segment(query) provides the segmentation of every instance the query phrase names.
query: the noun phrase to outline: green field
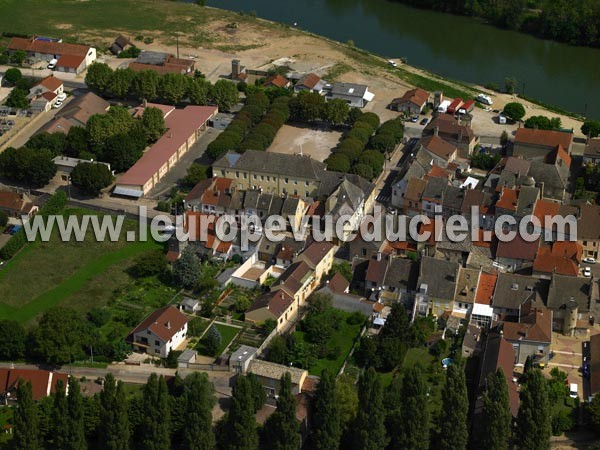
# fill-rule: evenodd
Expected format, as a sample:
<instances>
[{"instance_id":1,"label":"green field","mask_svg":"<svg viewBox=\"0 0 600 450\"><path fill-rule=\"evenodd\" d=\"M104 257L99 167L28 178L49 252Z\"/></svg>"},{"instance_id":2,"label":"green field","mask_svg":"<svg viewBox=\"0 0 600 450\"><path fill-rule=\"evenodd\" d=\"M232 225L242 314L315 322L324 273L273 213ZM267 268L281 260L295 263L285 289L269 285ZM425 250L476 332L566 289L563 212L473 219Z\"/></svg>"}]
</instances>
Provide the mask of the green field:
<instances>
[{"instance_id":1,"label":"green field","mask_svg":"<svg viewBox=\"0 0 600 450\"><path fill-rule=\"evenodd\" d=\"M131 283L130 277L124 271L139 254L161 247L153 241L141 242L127 242L123 239L117 242L96 242L90 232L83 242L62 242L56 231L48 243L39 241L27 244L24 250L13 258L0 273L0 319L12 319L24 323L29 323L49 308L58 305L69 306L84 312L92 308L105 306L114 298L119 288L123 288ZM130 220L124 224L124 230L134 230L138 225ZM70 214L94 213L89 211L79 210L69 210Z\"/></svg>"},{"instance_id":2,"label":"green field","mask_svg":"<svg viewBox=\"0 0 600 450\"><path fill-rule=\"evenodd\" d=\"M328 349L338 349L336 359L322 358L317 359L315 364L309 368L310 375L320 375L325 368L331 372L337 374L347 357L362 327L362 324L349 324L346 319L352 314L339 310L337 312L340 317L338 329L334 331L333 335L327 344ZM295 335L299 342L305 342L305 333L297 330Z\"/></svg>"}]
</instances>

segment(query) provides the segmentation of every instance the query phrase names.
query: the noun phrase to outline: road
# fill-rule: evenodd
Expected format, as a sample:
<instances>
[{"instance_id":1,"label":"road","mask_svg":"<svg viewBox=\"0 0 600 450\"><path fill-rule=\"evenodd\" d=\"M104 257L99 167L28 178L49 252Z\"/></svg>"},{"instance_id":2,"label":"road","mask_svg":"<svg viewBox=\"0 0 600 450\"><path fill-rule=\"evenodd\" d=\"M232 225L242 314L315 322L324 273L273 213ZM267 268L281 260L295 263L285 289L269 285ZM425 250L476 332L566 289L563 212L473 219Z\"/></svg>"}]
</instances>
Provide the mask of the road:
<instances>
[{"instance_id":1,"label":"road","mask_svg":"<svg viewBox=\"0 0 600 450\"><path fill-rule=\"evenodd\" d=\"M89 379L103 378L110 372L117 379L125 383L138 384L145 384L149 376L153 373L166 376L174 376L178 372L183 378L195 371L187 369L174 369L158 368L151 364L143 364L138 366L119 364L111 364L106 369L99 368L75 367L63 366L54 370L59 373L64 373L79 378L85 377ZM215 388L216 392L222 396L231 396L231 378L235 375L230 372L205 371ZM47 369L47 368L30 364L8 363L0 363L0 368L23 369Z\"/></svg>"}]
</instances>

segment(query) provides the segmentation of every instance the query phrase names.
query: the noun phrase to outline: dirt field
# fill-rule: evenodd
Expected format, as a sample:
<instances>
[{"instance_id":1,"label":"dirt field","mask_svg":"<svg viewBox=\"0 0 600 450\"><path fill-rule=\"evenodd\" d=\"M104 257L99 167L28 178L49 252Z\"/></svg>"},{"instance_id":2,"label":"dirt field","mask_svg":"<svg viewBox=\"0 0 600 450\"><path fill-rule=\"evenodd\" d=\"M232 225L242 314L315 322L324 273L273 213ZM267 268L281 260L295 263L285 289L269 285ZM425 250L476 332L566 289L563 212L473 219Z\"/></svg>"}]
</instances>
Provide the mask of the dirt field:
<instances>
[{"instance_id":1,"label":"dirt field","mask_svg":"<svg viewBox=\"0 0 600 450\"><path fill-rule=\"evenodd\" d=\"M309 128L302 128L288 125L284 125L278 132L274 141L267 151L272 152L290 154L296 154L300 152L300 146L304 155L308 155L317 160L322 161L328 157L332 148L336 146L340 138L342 133L337 131L331 131L317 130Z\"/></svg>"}]
</instances>

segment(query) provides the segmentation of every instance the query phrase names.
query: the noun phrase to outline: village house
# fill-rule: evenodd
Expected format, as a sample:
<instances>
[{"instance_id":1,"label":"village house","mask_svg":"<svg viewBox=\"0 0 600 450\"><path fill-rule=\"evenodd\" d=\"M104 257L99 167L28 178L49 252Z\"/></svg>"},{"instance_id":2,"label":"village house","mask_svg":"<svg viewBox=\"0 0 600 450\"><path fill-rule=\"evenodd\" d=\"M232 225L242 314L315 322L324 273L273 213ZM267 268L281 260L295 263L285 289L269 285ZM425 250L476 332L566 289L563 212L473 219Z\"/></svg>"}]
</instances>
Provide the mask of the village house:
<instances>
[{"instance_id":1,"label":"village house","mask_svg":"<svg viewBox=\"0 0 600 450\"><path fill-rule=\"evenodd\" d=\"M427 124L423 131L423 137L433 136L438 136L454 146L458 149L458 157L463 158L469 158L475 147L479 142L479 138L475 135L469 126L460 124L452 115L446 114L439 114Z\"/></svg>"},{"instance_id":2,"label":"village house","mask_svg":"<svg viewBox=\"0 0 600 450\"><path fill-rule=\"evenodd\" d=\"M592 397L596 395L600 390L600 334L596 334L591 336L589 341L586 343L589 348L589 353L590 357L588 367L589 367L590 391L589 395Z\"/></svg>"},{"instance_id":3,"label":"village house","mask_svg":"<svg viewBox=\"0 0 600 450\"><path fill-rule=\"evenodd\" d=\"M154 311L148 316L135 328L131 331L126 340L131 346L133 350L139 352L163 358L167 357L171 351L177 350L186 338L188 326L188 317L173 306L170 305Z\"/></svg>"},{"instance_id":4,"label":"village house","mask_svg":"<svg viewBox=\"0 0 600 450\"><path fill-rule=\"evenodd\" d=\"M540 237L531 242L526 241L518 232L514 238L507 241L498 241L495 254L495 262L501 267L507 270L514 272L526 267L531 267L536 258L540 242Z\"/></svg>"},{"instance_id":5,"label":"village house","mask_svg":"<svg viewBox=\"0 0 600 450\"><path fill-rule=\"evenodd\" d=\"M254 359L258 352L258 348L246 345L241 345L238 349L231 354L229 361L229 368L230 372L244 375L248 372L250 364Z\"/></svg>"},{"instance_id":6,"label":"village house","mask_svg":"<svg viewBox=\"0 0 600 450\"><path fill-rule=\"evenodd\" d=\"M296 260L305 262L314 272L315 280L317 284L320 284L325 275L330 271L333 263L335 251L338 248L329 242L317 242L315 241L308 244L300 254L296 258Z\"/></svg>"},{"instance_id":7,"label":"village house","mask_svg":"<svg viewBox=\"0 0 600 450\"><path fill-rule=\"evenodd\" d=\"M372 101L374 97L373 93L369 92L368 87L369 86L351 83L334 82L330 86L326 84L325 89L328 91L326 95L326 100L339 99L346 101L350 107L355 107L362 108L366 106L368 102Z\"/></svg>"},{"instance_id":8,"label":"village house","mask_svg":"<svg viewBox=\"0 0 600 450\"><path fill-rule=\"evenodd\" d=\"M192 74L195 69L195 61L191 59L178 58L171 54L167 53L143 50L138 56L135 61L131 62L128 67L134 71L137 72L144 70L152 70L160 74L174 73L175 74Z\"/></svg>"},{"instance_id":9,"label":"village house","mask_svg":"<svg viewBox=\"0 0 600 450\"><path fill-rule=\"evenodd\" d=\"M498 276L494 273L481 272L479 276L476 292L470 318L470 323L483 328L489 327L492 323L493 319L493 311L492 302Z\"/></svg>"},{"instance_id":10,"label":"village house","mask_svg":"<svg viewBox=\"0 0 600 450\"><path fill-rule=\"evenodd\" d=\"M579 242L558 241L548 244L540 245L538 252L533 265L533 275L548 279L554 274L574 276L578 276L579 272L579 268L582 258L582 246Z\"/></svg>"},{"instance_id":11,"label":"village house","mask_svg":"<svg viewBox=\"0 0 600 450\"><path fill-rule=\"evenodd\" d=\"M218 112L218 108L211 106L199 106L191 105L181 109L176 109L172 107L163 110L165 121L165 126L167 130L163 136L155 142L129 170L118 178L113 193L122 196L139 198L148 193L155 185L197 141L207 127L207 121ZM154 106L152 103L146 106Z\"/></svg>"},{"instance_id":12,"label":"village house","mask_svg":"<svg viewBox=\"0 0 600 450\"><path fill-rule=\"evenodd\" d=\"M415 301L414 316L418 315L423 316L432 315L436 317L440 317L446 312L451 312L453 308L453 303L456 290L456 286L459 269L459 265L454 262L441 260L431 257L426 256L421 259L420 276L417 284L418 288Z\"/></svg>"},{"instance_id":13,"label":"village house","mask_svg":"<svg viewBox=\"0 0 600 450\"><path fill-rule=\"evenodd\" d=\"M327 83L323 80L317 75L313 73L307 73L298 80L294 86L294 92L298 93L304 91L306 91L323 95L325 94L325 87Z\"/></svg>"},{"instance_id":14,"label":"village house","mask_svg":"<svg viewBox=\"0 0 600 450\"><path fill-rule=\"evenodd\" d=\"M432 159L434 164L440 167L447 167L448 163L452 162L457 158L458 150L455 146L436 135L432 135L425 138L421 139L419 143L422 148L427 151Z\"/></svg>"},{"instance_id":15,"label":"village house","mask_svg":"<svg viewBox=\"0 0 600 450\"><path fill-rule=\"evenodd\" d=\"M521 156L526 159L544 161L550 153L560 148L570 156L573 140L573 134L569 132L523 128L519 128L516 132L514 141L513 156Z\"/></svg>"},{"instance_id":16,"label":"village house","mask_svg":"<svg viewBox=\"0 0 600 450\"><path fill-rule=\"evenodd\" d=\"M57 78L51 75L37 82L29 91L27 98L30 99L30 107L37 111L42 111L46 112L50 110L61 96L64 95L64 91L63 82Z\"/></svg>"},{"instance_id":17,"label":"village house","mask_svg":"<svg viewBox=\"0 0 600 450\"><path fill-rule=\"evenodd\" d=\"M12 37L7 47L9 55L13 55L17 51L24 51L31 60L36 61L44 61L49 62L54 59L57 60L54 70L64 72L79 74L92 64L96 59L96 49L85 45L66 43L61 41L43 39L34 37L30 38Z\"/></svg>"},{"instance_id":18,"label":"village house","mask_svg":"<svg viewBox=\"0 0 600 450\"><path fill-rule=\"evenodd\" d=\"M40 209L35 205L27 194L8 191L0 190L0 210L6 213L9 217L20 218L23 216L31 217Z\"/></svg>"},{"instance_id":19,"label":"village house","mask_svg":"<svg viewBox=\"0 0 600 450\"><path fill-rule=\"evenodd\" d=\"M0 368L0 403L3 405L13 405L17 400L17 389L20 382L27 382L31 383L32 393L32 398L35 402L41 400L56 392L56 388L58 381L62 381L63 387L68 395L68 375L51 371L34 369L22 369Z\"/></svg>"},{"instance_id":20,"label":"village house","mask_svg":"<svg viewBox=\"0 0 600 450\"><path fill-rule=\"evenodd\" d=\"M110 106L108 102L91 92L88 92L80 96L76 96L63 106L56 114L54 119L40 129L40 131L44 131L49 133L60 132L67 134L70 128L74 126L85 127L90 117L96 114L105 114L108 110Z\"/></svg>"},{"instance_id":21,"label":"village house","mask_svg":"<svg viewBox=\"0 0 600 450\"><path fill-rule=\"evenodd\" d=\"M594 139L589 139L586 145L583 156L583 164L596 164L600 163L600 138L592 138Z\"/></svg>"},{"instance_id":22,"label":"village house","mask_svg":"<svg viewBox=\"0 0 600 450\"><path fill-rule=\"evenodd\" d=\"M577 217L577 238L582 246L582 257L585 258L590 257L596 259L600 258L600 206L585 204L579 205L579 213Z\"/></svg>"},{"instance_id":23,"label":"village house","mask_svg":"<svg viewBox=\"0 0 600 450\"><path fill-rule=\"evenodd\" d=\"M547 280L539 279L528 276L508 273L499 273L494 290L492 304L494 314L493 321L510 320L518 317L520 311L521 305L530 300L538 300L542 302L548 297L548 290L550 282Z\"/></svg>"},{"instance_id":24,"label":"village house","mask_svg":"<svg viewBox=\"0 0 600 450\"><path fill-rule=\"evenodd\" d=\"M394 110L394 111L407 113L413 115L421 113L429 101L430 95L428 91L418 88L408 90L402 97L393 99L390 105L390 109Z\"/></svg>"},{"instance_id":25,"label":"village house","mask_svg":"<svg viewBox=\"0 0 600 450\"><path fill-rule=\"evenodd\" d=\"M481 272L480 270L459 267L458 277L454 299L452 313L451 315L460 319L466 319L468 320L473 310L474 305Z\"/></svg>"},{"instance_id":26,"label":"village house","mask_svg":"<svg viewBox=\"0 0 600 450\"><path fill-rule=\"evenodd\" d=\"M291 86L291 82L287 79L279 74L275 74L270 76L266 78L262 86L266 88L271 87L276 87L280 88L285 89L289 88Z\"/></svg>"},{"instance_id":27,"label":"village house","mask_svg":"<svg viewBox=\"0 0 600 450\"><path fill-rule=\"evenodd\" d=\"M595 321L593 311L596 307L597 300L600 300L600 290L597 280L593 280L589 278L568 276L555 274L551 278L546 306L553 311L553 329L566 335L575 336L587 336L590 327Z\"/></svg>"},{"instance_id":28,"label":"village house","mask_svg":"<svg viewBox=\"0 0 600 450\"><path fill-rule=\"evenodd\" d=\"M117 55L132 45L130 40L126 37L122 35L119 35L115 40L111 46L110 50L112 54Z\"/></svg>"},{"instance_id":29,"label":"village house","mask_svg":"<svg viewBox=\"0 0 600 450\"><path fill-rule=\"evenodd\" d=\"M280 381L284 374L289 373L291 378L292 389L292 393L296 395L300 394L304 383L308 376L308 371L299 368L291 367L253 358L249 365L248 372L253 373L265 390L268 396L273 397L279 393L280 387Z\"/></svg>"},{"instance_id":30,"label":"village house","mask_svg":"<svg viewBox=\"0 0 600 450\"><path fill-rule=\"evenodd\" d=\"M515 364L524 364L529 356L534 363L542 364L546 364L548 361L552 339L552 311L548 309L541 303L530 299L520 306L520 310L518 322L502 322L496 327L503 332L504 338L512 345L515 350L516 355Z\"/></svg>"}]
</instances>

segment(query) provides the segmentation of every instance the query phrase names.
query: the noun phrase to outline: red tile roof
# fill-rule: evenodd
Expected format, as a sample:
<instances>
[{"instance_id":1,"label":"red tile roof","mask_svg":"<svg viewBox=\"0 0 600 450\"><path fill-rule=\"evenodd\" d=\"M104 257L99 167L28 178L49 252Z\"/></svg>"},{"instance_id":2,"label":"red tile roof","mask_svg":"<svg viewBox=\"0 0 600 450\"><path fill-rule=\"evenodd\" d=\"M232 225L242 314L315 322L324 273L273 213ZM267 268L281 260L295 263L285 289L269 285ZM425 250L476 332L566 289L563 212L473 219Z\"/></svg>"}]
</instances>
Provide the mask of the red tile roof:
<instances>
[{"instance_id":1,"label":"red tile roof","mask_svg":"<svg viewBox=\"0 0 600 450\"><path fill-rule=\"evenodd\" d=\"M496 203L496 208L500 208L511 211L516 211L517 205L517 200L518 194L515 189L503 188L500 197Z\"/></svg>"},{"instance_id":2,"label":"red tile roof","mask_svg":"<svg viewBox=\"0 0 600 450\"><path fill-rule=\"evenodd\" d=\"M34 86L42 86L49 90L50 91L55 91L60 88L63 84L63 82L57 78L52 75L51 75L36 83Z\"/></svg>"},{"instance_id":3,"label":"red tile roof","mask_svg":"<svg viewBox=\"0 0 600 450\"><path fill-rule=\"evenodd\" d=\"M264 85L265 86L274 86L282 88L286 88L289 84L289 81L284 77L278 74L269 77L265 80Z\"/></svg>"},{"instance_id":4,"label":"red tile roof","mask_svg":"<svg viewBox=\"0 0 600 450\"><path fill-rule=\"evenodd\" d=\"M18 386L19 380L31 383L33 399L37 401L48 396L51 393L55 392L58 380L62 380L66 390L68 381L68 375L44 370L30 369L12 369L0 368L0 392L2 395L15 390Z\"/></svg>"},{"instance_id":5,"label":"red tile roof","mask_svg":"<svg viewBox=\"0 0 600 450\"><path fill-rule=\"evenodd\" d=\"M562 160L566 167L571 167L571 157L562 145L558 145L555 150L554 150L546 157L546 162L550 164L557 164L557 160Z\"/></svg>"},{"instance_id":6,"label":"red tile roof","mask_svg":"<svg viewBox=\"0 0 600 450\"><path fill-rule=\"evenodd\" d=\"M546 221L546 217L550 218L555 216L559 214L560 203L558 203L547 200L539 199L536 203L534 208L533 215L539 220L542 227L543 227Z\"/></svg>"},{"instance_id":7,"label":"red tile roof","mask_svg":"<svg viewBox=\"0 0 600 450\"><path fill-rule=\"evenodd\" d=\"M150 180L169 159L175 154L181 146L185 145L189 138L207 122L209 118L218 111L218 107L208 106L188 106L183 109L178 109L169 114L165 120L165 125L168 130L126 173L119 178L117 184L124 185L143 185Z\"/></svg>"},{"instance_id":8,"label":"red tile roof","mask_svg":"<svg viewBox=\"0 0 600 450\"><path fill-rule=\"evenodd\" d=\"M334 245L328 242L317 242L315 241L307 246L307 247L302 253L306 258L312 265L313 267L319 264L326 255L333 249Z\"/></svg>"},{"instance_id":9,"label":"red tile roof","mask_svg":"<svg viewBox=\"0 0 600 450\"><path fill-rule=\"evenodd\" d=\"M426 149L435 155L447 161L457 152L457 148L443 139L435 135L434 135L421 139L421 145Z\"/></svg>"},{"instance_id":10,"label":"red tile roof","mask_svg":"<svg viewBox=\"0 0 600 450\"><path fill-rule=\"evenodd\" d=\"M571 242L565 241L563 242L555 242L551 245L540 247L533 266L533 270L537 272L548 273L556 273L562 275L578 276L578 265L580 264L582 255L582 248L580 242Z\"/></svg>"},{"instance_id":11,"label":"red tile roof","mask_svg":"<svg viewBox=\"0 0 600 450\"><path fill-rule=\"evenodd\" d=\"M85 55L79 55L63 54L58 60L55 67L62 67L71 69L75 69L79 68L85 59Z\"/></svg>"},{"instance_id":12,"label":"red tile roof","mask_svg":"<svg viewBox=\"0 0 600 450\"><path fill-rule=\"evenodd\" d=\"M298 85L301 85L306 87L310 89L312 89L318 84L321 79L319 76L313 73L310 73L305 75L299 80Z\"/></svg>"},{"instance_id":13,"label":"red tile roof","mask_svg":"<svg viewBox=\"0 0 600 450\"><path fill-rule=\"evenodd\" d=\"M345 291L349 286L348 280L337 271L332 278L328 281L328 285L332 291L341 293Z\"/></svg>"},{"instance_id":14,"label":"red tile roof","mask_svg":"<svg viewBox=\"0 0 600 450\"><path fill-rule=\"evenodd\" d=\"M284 313L294 300L292 296L288 295L284 290L280 289L280 290L275 291L264 294L255 300L253 304L248 308L247 312L250 312L265 308L276 318L278 318Z\"/></svg>"},{"instance_id":15,"label":"red tile roof","mask_svg":"<svg viewBox=\"0 0 600 450\"><path fill-rule=\"evenodd\" d=\"M188 319L186 315L182 313L173 306L171 305L156 310L143 320L130 334L130 338L136 333L146 330L149 330L165 342L170 341L176 333L178 333L188 321Z\"/></svg>"},{"instance_id":16,"label":"red tile roof","mask_svg":"<svg viewBox=\"0 0 600 450\"><path fill-rule=\"evenodd\" d=\"M48 92L44 92L41 96L42 97L45 99L50 102L56 98L57 96L57 94L53 92L47 91Z\"/></svg>"},{"instance_id":17,"label":"red tile roof","mask_svg":"<svg viewBox=\"0 0 600 450\"><path fill-rule=\"evenodd\" d=\"M28 52L57 55L69 55L86 56L90 48L91 47L85 45L44 41L17 37L13 37L9 43L8 48L10 50L22 50Z\"/></svg>"},{"instance_id":18,"label":"red tile roof","mask_svg":"<svg viewBox=\"0 0 600 450\"><path fill-rule=\"evenodd\" d=\"M528 242L523 239L519 233L517 233L514 239L507 242L499 241L496 253L496 256L509 259L526 260L534 261L537 253L540 241L539 237L534 242Z\"/></svg>"},{"instance_id":19,"label":"red tile roof","mask_svg":"<svg viewBox=\"0 0 600 450\"><path fill-rule=\"evenodd\" d=\"M510 341L529 341L545 343L551 343L552 335L552 312L546 308L536 308L522 312L520 323L508 322L503 322L501 326L504 333L504 338Z\"/></svg>"},{"instance_id":20,"label":"red tile roof","mask_svg":"<svg viewBox=\"0 0 600 450\"><path fill-rule=\"evenodd\" d=\"M516 131L515 138L515 144L522 144L537 145L551 147L555 147L559 145L566 149L570 148L572 143L573 135L574 134L565 132L548 130L531 129L527 128L520 128Z\"/></svg>"},{"instance_id":21,"label":"red tile roof","mask_svg":"<svg viewBox=\"0 0 600 450\"><path fill-rule=\"evenodd\" d=\"M392 100L391 104L400 104L406 102L411 103L421 108L429 99L429 93L424 90L419 88L415 88L407 91L402 97L396 98Z\"/></svg>"},{"instance_id":22,"label":"red tile roof","mask_svg":"<svg viewBox=\"0 0 600 450\"><path fill-rule=\"evenodd\" d=\"M497 275L489 273L482 272L480 275L477 288L475 299L475 303L491 306L492 300L493 295L496 284L497 279Z\"/></svg>"}]
</instances>

